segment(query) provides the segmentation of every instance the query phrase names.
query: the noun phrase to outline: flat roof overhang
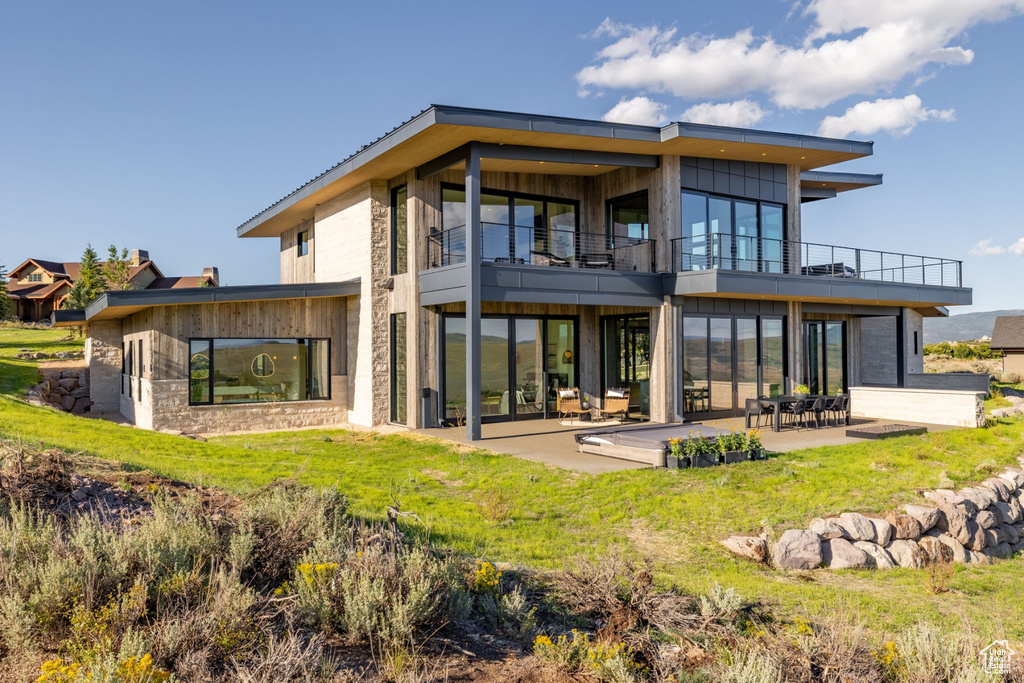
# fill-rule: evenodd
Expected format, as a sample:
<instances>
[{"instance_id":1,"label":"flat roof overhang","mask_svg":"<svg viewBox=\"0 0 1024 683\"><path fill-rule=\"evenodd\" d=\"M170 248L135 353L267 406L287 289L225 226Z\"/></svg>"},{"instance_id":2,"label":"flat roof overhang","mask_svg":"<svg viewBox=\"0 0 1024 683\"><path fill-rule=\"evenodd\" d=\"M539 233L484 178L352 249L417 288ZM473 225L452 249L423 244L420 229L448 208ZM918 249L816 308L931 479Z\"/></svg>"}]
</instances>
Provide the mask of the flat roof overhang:
<instances>
[{"instance_id":1,"label":"flat roof overhang","mask_svg":"<svg viewBox=\"0 0 1024 683\"><path fill-rule=\"evenodd\" d=\"M664 275L659 273L643 273L483 263L481 267L481 301L583 305L610 305L652 307L663 304L664 288ZM459 264L419 272L420 302L422 306L439 305L466 301L466 264Z\"/></svg>"},{"instance_id":2,"label":"flat roof overhang","mask_svg":"<svg viewBox=\"0 0 1024 683\"><path fill-rule=\"evenodd\" d=\"M360 294L360 280L340 282L276 285L256 285L183 289L126 291L106 292L90 304L84 311L85 322L120 319L151 307L200 304L249 302L294 299L353 296Z\"/></svg>"},{"instance_id":3,"label":"flat roof overhang","mask_svg":"<svg viewBox=\"0 0 1024 683\"><path fill-rule=\"evenodd\" d=\"M882 174L866 174L820 171L805 171L800 174L801 200L805 202L836 197L838 193L881 185L883 180Z\"/></svg>"},{"instance_id":4,"label":"flat roof overhang","mask_svg":"<svg viewBox=\"0 0 1024 683\"><path fill-rule=\"evenodd\" d=\"M51 317L51 322L54 327L75 327L85 324L86 318L84 309L60 309L52 312Z\"/></svg>"},{"instance_id":5,"label":"flat roof overhang","mask_svg":"<svg viewBox=\"0 0 1024 683\"><path fill-rule=\"evenodd\" d=\"M672 295L834 303L854 303L874 305L892 305L917 309L953 305L970 305L972 301L972 288L881 282L861 279L743 272L714 269L673 274L666 283L666 294Z\"/></svg>"},{"instance_id":6,"label":"flat roof overhang","mask_svg":"<svg viewBox=\"0 0 1024 683\"><path fill-rule=\"evenodd\" d=\"M434 105L251 218L236 229L239 237L272 237L313 216L316 206L369 180L392 178L472 142L606 153L691 156L795 165L805 171L871 155L873 143L775 132L686 123L672 123L660 128L579 119ZM614 170L615 165L569 163L543 164L539 161L498 159L490 161L484 156L481 170L515 170L522 172L592 175Z\"/></svg>"}]
</instances>

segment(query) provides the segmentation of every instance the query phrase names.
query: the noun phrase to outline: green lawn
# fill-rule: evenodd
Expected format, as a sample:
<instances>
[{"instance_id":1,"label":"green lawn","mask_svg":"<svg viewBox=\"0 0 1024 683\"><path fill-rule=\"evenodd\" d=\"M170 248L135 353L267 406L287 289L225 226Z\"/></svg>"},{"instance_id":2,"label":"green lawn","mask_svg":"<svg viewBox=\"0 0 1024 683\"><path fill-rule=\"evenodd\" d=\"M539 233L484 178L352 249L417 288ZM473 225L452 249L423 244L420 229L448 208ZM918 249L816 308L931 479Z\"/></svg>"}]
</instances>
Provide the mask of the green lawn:
<instances>
[{"instance_id":1,"label":"green lawn","mask_svg":"<svg viewBox=\"0 0 1024 683\"><path fill-rule=\"evenodd\" d=\"M933 596L925 590L925 577L918 571L815 573L808 579L765 569L734 559L717 544L724 535L804 526L812 516L851 510L878 512L918 498L914 490L936 487L946 477L958 486L987 477L989 469L1014 462L1024 445L1024 420L1003 420L990 429L949 431L925 436L792 452L764 462L693 471L639 470L600 475L574 473L511 457L414 436L328 431L307 431L217 438L205 443L37 409L9 396L0 396L0 435L86 453L174 477L244 491L288 475L315 486L336 484L351 498L353 514L379 518L393 496L422 521L422 531L463 553L538 569L561 567L576 557L622 553L653 558L662 578L701 592L716 580L748 597L775 603L785 615L812 615L841 607L854 608L876 628L887 630L926 619L958 629L965 616L984 637L1024 638L1024 604L1019 598L1024 562L1019 558L989 567L958 567L951 592ZM0 362L6 374L8 349L7 330L0 329ZM17 391L19 384L6 383L5 392Z\"/></svg>"}]
</instances>

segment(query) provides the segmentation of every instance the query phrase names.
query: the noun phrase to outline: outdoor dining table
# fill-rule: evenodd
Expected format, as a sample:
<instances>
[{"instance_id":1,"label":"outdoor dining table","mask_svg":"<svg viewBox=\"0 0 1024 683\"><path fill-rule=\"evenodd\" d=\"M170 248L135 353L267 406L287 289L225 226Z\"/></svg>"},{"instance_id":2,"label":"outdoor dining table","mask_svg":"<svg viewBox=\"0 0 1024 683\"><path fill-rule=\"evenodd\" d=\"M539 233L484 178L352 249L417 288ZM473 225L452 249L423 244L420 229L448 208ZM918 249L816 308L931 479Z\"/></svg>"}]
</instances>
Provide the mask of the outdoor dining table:
<instances>
[{"instance_id":1,"label":"outdoor dining table","mask_svg":"<svg viewBox=\"0 0 1024 683\"><path fill-rule=\"evenodd\" d=\"M799 401L804 400L812 403L819 396L811 395L799 397L791 395L786 396L777 396L765 398L751 399L747 399L752 401L756 400L760 405L769 404L774 405L773 414L773 431L777 432L781 432L781 422L782 406L787 405L794 404ZM749 429L749 412L745 417L745 427Z\"/></svg>"}]
</instances>

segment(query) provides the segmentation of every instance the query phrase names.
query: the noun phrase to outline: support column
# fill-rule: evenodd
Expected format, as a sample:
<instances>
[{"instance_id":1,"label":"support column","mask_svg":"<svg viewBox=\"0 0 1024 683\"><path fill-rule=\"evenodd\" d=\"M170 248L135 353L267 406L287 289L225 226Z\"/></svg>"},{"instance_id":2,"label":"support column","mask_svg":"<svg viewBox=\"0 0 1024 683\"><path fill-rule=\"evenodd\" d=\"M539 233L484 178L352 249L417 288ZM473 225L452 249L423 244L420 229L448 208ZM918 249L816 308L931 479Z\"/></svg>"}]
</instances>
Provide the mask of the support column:
<instances>
[{"instance_id":1,"label":"support column","mask_svg":"<svg viewBox=\"0 0 1024 683\"><path fill-rule=\"evenodd\" d=\"M907 353L906 334L906 320L905 309L901 308L899 313L896 317L896 379L897 387L905 387L906 383L906 357Z\"/></svg>"},{"instance_id":2,"label":"support column","mask_svg":"<svg viewBox=\"0 0 1024 683\"><path fill-rule=\"evenodd\" d=\"M473 441L481 438L481 268L481 231L480 220L481 214L480 159L479 144L471 142L466 163L465 186L466 226L466 407L467 440Z\"/></svg>"},{"instance_id":3,"label":"support column","mask_svg":"<svg viewBox=\"0 0 1024 683\"><path fill-rule=\"evenodd\" d=\"M785 243L789 249L785 258L787 265L787 274L800 274L801 261L800 246L802 239L801 195L800 176L801 170L799 166L793 165L787 165L787 201Z\"/></svg>"},{"instance_id":4,"label":"support column","mask_svg":"<svg viewBox=\"0 0 1024 683\"><path fill-rule=\"evenodd\" d=\"M804 361L803 356L802 302L787 302L787 309L788 375L788 386L787 393L791 394L794 387L803 382Z\"/></svg>"}]
</instances>

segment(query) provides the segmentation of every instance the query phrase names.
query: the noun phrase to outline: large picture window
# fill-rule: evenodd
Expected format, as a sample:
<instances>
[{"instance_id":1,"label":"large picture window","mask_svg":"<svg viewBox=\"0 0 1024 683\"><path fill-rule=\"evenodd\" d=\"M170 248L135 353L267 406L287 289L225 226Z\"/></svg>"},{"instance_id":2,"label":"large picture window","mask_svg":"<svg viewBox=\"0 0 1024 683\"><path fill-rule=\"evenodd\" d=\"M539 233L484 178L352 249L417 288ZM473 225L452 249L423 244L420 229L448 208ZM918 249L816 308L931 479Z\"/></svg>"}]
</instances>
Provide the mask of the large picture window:
<instances>
[{"instance_id":1,"label":"large picture window","mask_svg":"<svg viewBox=\"0 0 1024 683\"><path fill-rule=\"evenodd\" d=\"M193 339L189 341L189 401L191 405L271 402L330 399L330 342L326 339L259 339L219 338L215 339Z\"/></svg>"},{"instance_id":2,"label":"large picture window","mask_svg":"<svg viewBox=\"0 0 1024 683\"><path fill-rule=\"evenodd\" d=\"M689 271L717 268L753 272L781 273L785 271L784 210L782 205L706 194L683 190L681 197L682 226L680 239L674 241L673 259L676 270Z\"/></svg>"}]
</instances>

